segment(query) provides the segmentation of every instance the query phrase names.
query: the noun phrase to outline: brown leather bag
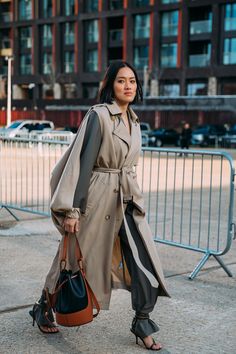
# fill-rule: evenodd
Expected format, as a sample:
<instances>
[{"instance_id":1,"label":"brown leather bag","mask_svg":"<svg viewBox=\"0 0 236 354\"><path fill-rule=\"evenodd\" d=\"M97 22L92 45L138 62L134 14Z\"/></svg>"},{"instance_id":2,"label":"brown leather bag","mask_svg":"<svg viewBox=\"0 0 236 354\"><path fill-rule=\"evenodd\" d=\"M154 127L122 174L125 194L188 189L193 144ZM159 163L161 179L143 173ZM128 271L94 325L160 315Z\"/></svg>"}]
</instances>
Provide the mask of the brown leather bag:
<instances>
[{"instance_id":1,"label":"brown leather bag","mask_svg":"<svg viewBox=\"0 0 236 354\"><path fill-rule=\"evenodd\" d=\"M61 269L60 274L53 298L53 306L56 317L56 321L59 325L66 326L79 326L91 322L98 314L100 310L100 307L96 298L85 276L83 268L82 255L77 238L76 239L75 255L78 261L79 269L76 273L72 273L72 271L66 269L67 260L66 259L68 242L68 238L74 236L66 234L64 238L63 247L60 265ZM97 310L97 313L93 313L94 306Z\"/></svg>"}]
</instances>

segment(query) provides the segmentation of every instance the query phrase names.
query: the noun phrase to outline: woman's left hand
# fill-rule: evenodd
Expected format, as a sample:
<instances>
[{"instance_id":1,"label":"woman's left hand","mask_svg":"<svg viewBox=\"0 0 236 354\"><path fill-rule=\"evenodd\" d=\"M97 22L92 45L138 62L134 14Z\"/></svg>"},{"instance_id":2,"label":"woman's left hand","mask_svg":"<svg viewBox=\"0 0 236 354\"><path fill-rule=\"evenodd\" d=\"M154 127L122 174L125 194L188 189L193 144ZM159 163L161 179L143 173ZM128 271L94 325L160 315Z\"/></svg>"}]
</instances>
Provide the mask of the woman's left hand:
<instances>
[{"instance_id":1,"label":"woman's left hand","mask_svg":"<svg viewBox=\"0 0 236 354\"><path fill-rule=\"evenodd\" d=\"M73 233L78 232L79 230L79 219L75 218L71 218L65 217L63 224L63 226L66 232Z\"/></svg>"}]
</instances>

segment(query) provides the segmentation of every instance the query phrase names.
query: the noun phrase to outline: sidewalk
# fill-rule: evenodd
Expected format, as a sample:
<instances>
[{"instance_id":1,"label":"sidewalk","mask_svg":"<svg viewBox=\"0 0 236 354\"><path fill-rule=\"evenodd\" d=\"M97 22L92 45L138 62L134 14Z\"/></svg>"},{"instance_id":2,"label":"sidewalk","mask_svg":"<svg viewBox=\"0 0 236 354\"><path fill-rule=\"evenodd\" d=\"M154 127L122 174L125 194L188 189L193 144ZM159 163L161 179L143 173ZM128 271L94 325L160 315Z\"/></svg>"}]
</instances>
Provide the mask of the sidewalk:
<instances>
[{"instance_id":1,"label":"sidewalk","mask_svg":"<svg viewBox=\"0 0 236 354\"><path fill-rule=\"evenodd\" d=\"M148 353L144 348L135 344L135 339L129 330L133 313L130 303L130 296L128 292L119 290L113 292L110 311L102 311L98 318L91 324L77 328L61 328L61 333L54 335L43 335L37 328L33 328L28 312L32 303L38 298L47 272L57 248L60 237L50 219L22 214L23 220L17 223L4 211L0 212L0 256L1 262L0 285L0 354L52 354L56 353L71 354L89 353L106 354L129 354ZM235 240L230 251L223 258L235 277L230 279L213 258L208 261L196 279L192 281L188 280L188 276L202 256L196 253L158 244L159 250L172 299L160 298L151 317L160 324L160 333L155 336L163 345L162 354L211 354L236 354L236 241Z\"/></svg>"}]
</instances>

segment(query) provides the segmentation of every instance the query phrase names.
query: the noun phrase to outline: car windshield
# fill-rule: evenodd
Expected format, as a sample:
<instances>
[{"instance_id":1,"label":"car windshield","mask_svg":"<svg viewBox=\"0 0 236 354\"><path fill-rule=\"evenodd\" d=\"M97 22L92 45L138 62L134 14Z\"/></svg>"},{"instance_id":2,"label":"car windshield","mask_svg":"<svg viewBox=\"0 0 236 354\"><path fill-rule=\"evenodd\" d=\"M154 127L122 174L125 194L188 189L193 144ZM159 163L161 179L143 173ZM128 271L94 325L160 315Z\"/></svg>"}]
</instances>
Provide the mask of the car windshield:
<instances>
[{"instance_id":1,"label":"car windshield","mask_svg":"<svg viewBox=\"0 0 236 354\"><path fill-rule=\"evenodd\" d=\"M9 126L5 129L14 129L18 127L21 123L21 121L16 121L14 122Z\"/></svg>"}]
</instances>

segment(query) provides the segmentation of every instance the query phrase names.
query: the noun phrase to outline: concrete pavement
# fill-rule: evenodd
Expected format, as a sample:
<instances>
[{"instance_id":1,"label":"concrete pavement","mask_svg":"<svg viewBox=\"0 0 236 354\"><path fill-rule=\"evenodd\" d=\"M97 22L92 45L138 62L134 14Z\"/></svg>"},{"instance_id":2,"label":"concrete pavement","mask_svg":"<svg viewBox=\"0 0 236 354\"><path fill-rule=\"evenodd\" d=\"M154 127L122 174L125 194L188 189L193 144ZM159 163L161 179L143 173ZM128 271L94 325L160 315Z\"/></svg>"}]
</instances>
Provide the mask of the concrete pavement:
<instances>
[{"instance_id":1,"label":"concrete pavement","mask_svg":"<svg viewBox=\"0 0 236 354\"><path fill-rule=\"evenodd\" d=\"M0 281L0 354L52 354L56 353L71 354L77 353L118 354L125 353L130 354L147 353L144 348L135 344L135 339L129 329L133 313L130 303L130 293L120 290L113 292L110 311L102 311L98 318L92 323L78 328L61 328L60 334L52 335L43 335L37 328L33 328L28 312L32 303L36 300L40 293L45 277L57 248L60 237L50 219L25 214L17 212L21 222L14 222L7 212L2 210L0 214L0 260L1 264ZM209 260L196 279L192 281L188 280L188 276L202 256L201 254L158 244L158 248L172 298L159 298L156 308L153 312L152 317L160 326L160 332L155 336L164 346L160 353L183 354L207 354L214 353L236 354L236 241L233 241L232 249L222 258L235 276L230 279L213 258Z\"/></svg>"}]
</instances>

